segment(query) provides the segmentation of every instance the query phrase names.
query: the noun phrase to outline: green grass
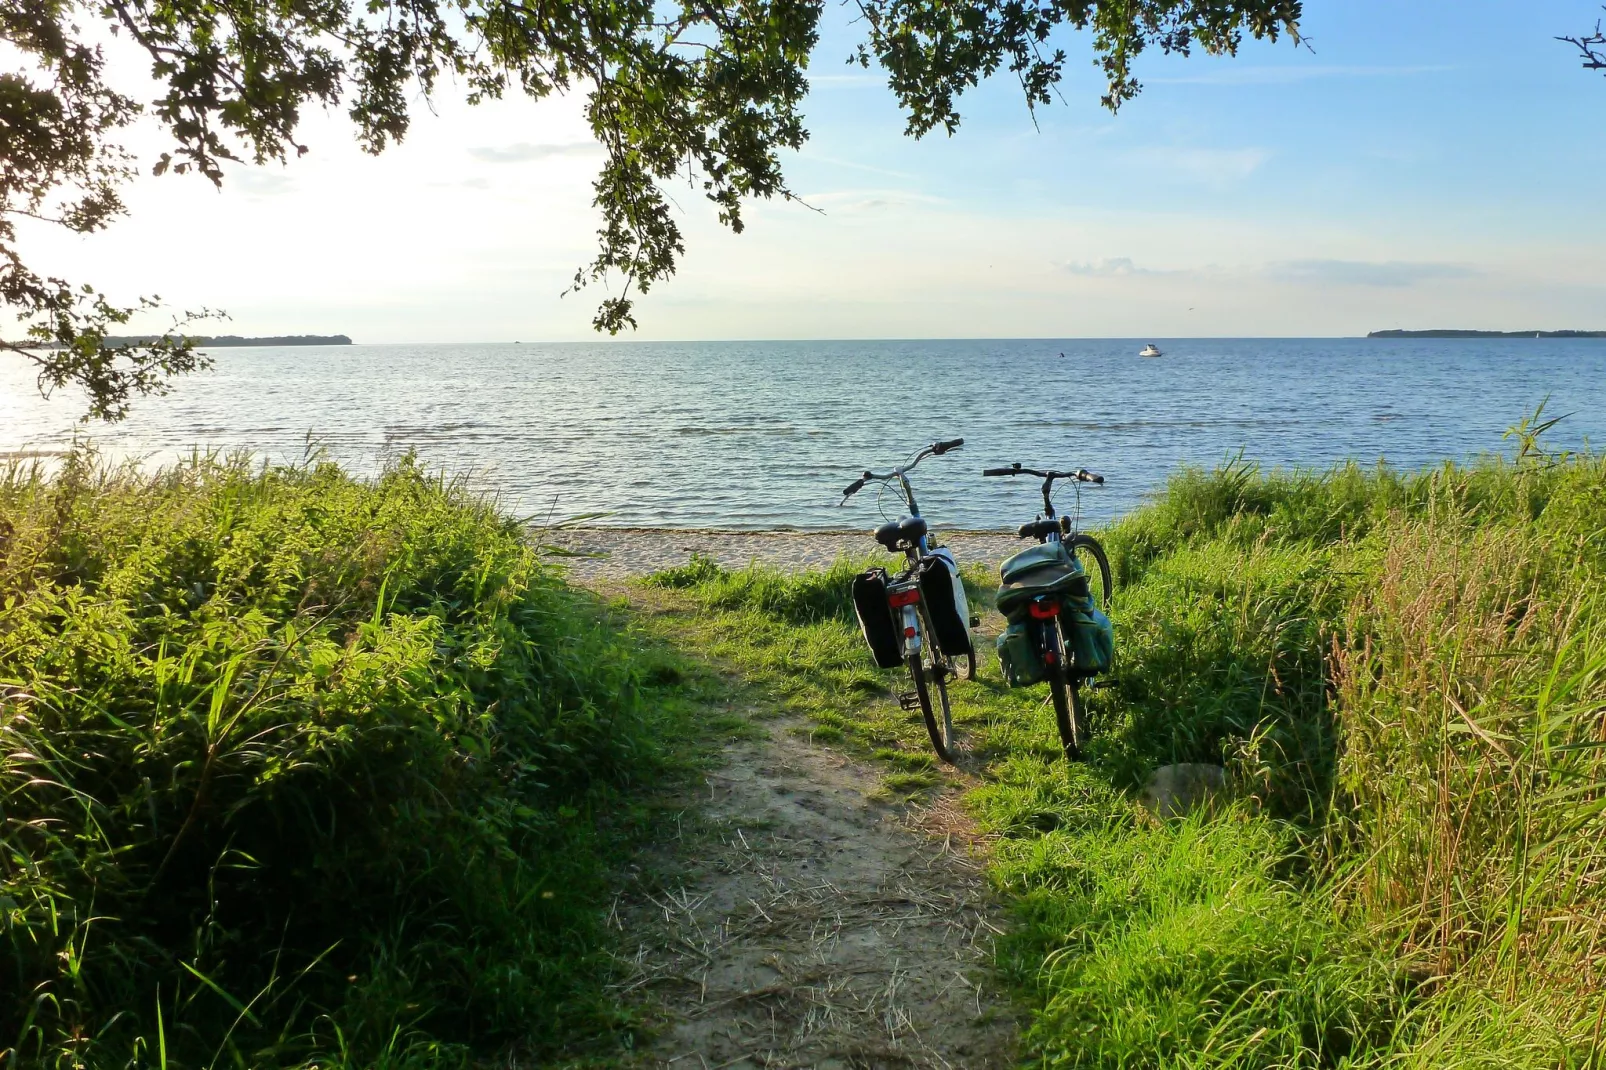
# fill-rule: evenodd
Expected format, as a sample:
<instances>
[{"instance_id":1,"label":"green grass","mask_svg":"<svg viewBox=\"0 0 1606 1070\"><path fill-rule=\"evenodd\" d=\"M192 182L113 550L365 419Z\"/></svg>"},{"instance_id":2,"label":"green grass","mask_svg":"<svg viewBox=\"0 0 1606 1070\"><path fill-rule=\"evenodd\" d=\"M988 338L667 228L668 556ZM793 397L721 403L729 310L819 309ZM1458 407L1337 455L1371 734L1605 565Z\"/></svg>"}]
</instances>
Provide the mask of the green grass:
<instances>
[{"instance_id":1,"label":"green grass","mask_svg":"<svg viewBox=\"0 0 1606 1070\"><path fill-rule=\"evenodd\" d=\"M1044 687L1007 690L989 653L980 681L952 686L973 786L966 799L982 828L998 835L990 871L1016 912L999 964L1034 1013L1026 1041L1034 1065L1090 1067L1599 1066L1606 1007L1606 760L1606 459L1547 455L1524 426L1517 457L1410 473L1345 465L1326 472L1265 472L1240 460L1213 472L1181 471L1158 500L1102 532L1118 578L1116 687L1092 694L1096 733L1084 766L1061 763ZM901 675L872 668L846 601L847 582L866 562L846 562L794 578L758 568L729 573L702 561L659 581L692 609L675 623L678 637L808 717L816 739L845 743L883 764L902 792L933 783L921 722L893 702ZM1235 798L1221 813L1161 824L1139 810L1133 795L1155 767L1180 760L1225 764ZM971 568L972 606L990 606L989 574Z\"/></svg>"},{"instance_id":2,"label":"green grass","mask_svg":"<svg viewBox=\"0 0 1606 1070\"><path fill-rule=\"evenodd\" d=\"M775 701L800 713L812 739L852 747L882 767L888 793L920 797L946 782L917 715L899 709L902 673L873 669L853 621L848 581L878 555L795 576L697 561L655 577L651 620L573 589L492 506L404 461L369 483L324 464L274 469L204 456L154 476L76 456L56 478L14 467L0 477L0 1066L466 1066L494 1059L608 1061L634 1024L608 995L602 911L633 839L653 827L648 789L682 768L713 723L703 694ZM1182 471L1153 503L1102 532L1118 577L1116 687L1090 694L1096 733L1082 765L1063 763L1044 688L1007 689L989 652L979 680L952 685L971 813L992 839L991 878L1015 911L998 966L1031 1011L1025 1053L1034 1065L1092 1067L1601 1067L1606 1006L1606 459L1545 454L1528 425L1515 458L1413 473L1345 465L1327 472ZM1160 823L1133 800L1152 769L1177 760L1225 764L1234 797L1216 812ZM989 607L992 575L977 562L966 573L973 607Z\"/></svg>"},{"instance_id":3,"label":"green grass","mask_svg":"<svg viewBox=\"0 0 1606 1070\"><path fill-rule=\"evenodd\" d=\"M681 691L690 666L642 639L623 613L571 588L490 505L402 460L375 482L355 481L330 464L283 468L204 456L153 476L74 455L54 479L20 466L0 473L0 1066L459 1066L502 1051L527 1059L609 1045L632 1024L608 994L601 911L630 838L651 824L640 790L677 767L694 732Z\"/></svg>"}]
</instances>

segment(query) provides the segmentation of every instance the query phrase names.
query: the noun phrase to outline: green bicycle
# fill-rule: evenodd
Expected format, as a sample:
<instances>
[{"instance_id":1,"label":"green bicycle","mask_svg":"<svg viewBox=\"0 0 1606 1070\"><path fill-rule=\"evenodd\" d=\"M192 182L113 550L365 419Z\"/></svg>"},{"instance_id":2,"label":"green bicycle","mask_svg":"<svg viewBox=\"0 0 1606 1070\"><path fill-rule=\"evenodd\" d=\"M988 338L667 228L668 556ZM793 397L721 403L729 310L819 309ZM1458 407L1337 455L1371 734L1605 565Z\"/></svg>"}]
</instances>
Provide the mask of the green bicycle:
<instances>
[{"instance_id":1,"label":"green bicycle","mask_svg":"<svg viewBox=\"0 0 1606 1070\"><path fill-rule=\"evenodd\" d=\"M1066 759L1077 760L1088 735L1088 721L1081 689L1111 669L1114 653L1113 630L1107 614L1113 589L1108 557L1096 538L1076 531L1075 518L1057 515L1051 496L1056 480L1075 480L1079 496L1083 484L1103 485L1103 477L1084 469L1068 472L1023 468L1018 462L1009 467L983 470L984 477L1027 475L1042 477L1043 513L1017 530L1020 538L1035 538L1039 544L1010 557L1002 564L996 606L1009 623L996 643L1001 665L1010 686L1026 686L1047 680ZM1082 552L1095 561L1096 575L1082 566Z\"/></svg>"}]
</instances>

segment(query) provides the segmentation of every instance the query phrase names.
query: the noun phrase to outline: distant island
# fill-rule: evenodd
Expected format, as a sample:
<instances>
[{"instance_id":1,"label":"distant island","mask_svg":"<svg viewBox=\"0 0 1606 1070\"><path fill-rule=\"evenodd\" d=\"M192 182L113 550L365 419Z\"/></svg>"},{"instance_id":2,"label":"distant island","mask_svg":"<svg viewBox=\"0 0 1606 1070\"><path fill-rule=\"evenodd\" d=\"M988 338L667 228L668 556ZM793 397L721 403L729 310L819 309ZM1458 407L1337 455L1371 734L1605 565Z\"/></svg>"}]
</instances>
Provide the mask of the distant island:
<instances>
[{"instance_id":1,"label":"distant island","mask_svg":"<svg viewBox=\"0 0 1606 1070\"><path fill-rule=\"evenodd\" d=\"M1455 330L1436 329L1430 330L1396 330L1369 331L1368 338L1578 338L1606 338L1606 331L1582 331L1572 330L1550 331L1507 331Z\"/></svg>"},{"instance_id":2,"label":"distant island","mask_svg":"<svg viewBox=\"0 0 1606 1070\"><path fill-rule=\"evenodd\" d=\"M206 337L191 336L191 340L197 348L262 346L354 345L350 337L342 334L331 336L307 335L256 337L246 337L230 335ZM162 337L157 335L142 335L138 336L107 336L103 343L109 346L139 345L152 343Z\"/></svg>"}]
</instances>

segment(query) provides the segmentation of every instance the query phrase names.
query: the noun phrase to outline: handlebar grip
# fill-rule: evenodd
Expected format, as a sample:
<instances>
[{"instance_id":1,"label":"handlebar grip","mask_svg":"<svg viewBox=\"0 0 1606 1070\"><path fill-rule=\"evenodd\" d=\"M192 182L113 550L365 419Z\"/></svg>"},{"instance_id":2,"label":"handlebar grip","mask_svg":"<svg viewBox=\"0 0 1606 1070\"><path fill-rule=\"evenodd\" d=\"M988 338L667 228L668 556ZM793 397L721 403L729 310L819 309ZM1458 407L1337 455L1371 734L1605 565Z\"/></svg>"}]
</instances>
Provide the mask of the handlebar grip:
<instances>
[{"instance_id":1,"label":"handlebar grip","mask_svg":"<svg viewBox=\"0 0 1606 1070\"><path fill-rule=\"evenodd\" d=\"M1017 537L1022 538L1026 538L1035 537L1036 521L1020 525L1017 532Z\"/></svg>"},{"instance_id":2,"label":"handlebar grip","mask_svg":"<svg viewBox=\"0 0 1606 1070\"><path fill-rule=\"evenodd\" d=\"M961 447L964 443L964 438L957 438L940 442L934 443L933 450L934 455L940 455L953 449Z\"/></svg>"},{"instance_id":3,"label":"handlebar grip","mask_svg":"<svg viewBox=\"0 0 1606 1070\"><path fill-rule=\"evenodd\" d=\"M1077 472L1077 478L1081 481L1102 485L1105 481L1102 475L1082 469Z\"/></svg>"},{"instance_id":4,"label":"handlebar grip","mask_svg":"<svg viewBox=\"0 0 1606 1070\"><path fill-rule=\"evenodd\" d=\"M1009 468L994 468L990 469L985 469L982 474L984 477L1007 476L1015 474L1013 469Z\"/></svg>"},{"instance_id":5,"label":"handlebar grip","mask_svg":"<svg viewBox=\"0 0 1606 1070\"><path fill-rule=\"evenodd\" d=\"M848 485L843 492L844 498L849 497L858 492L865 485L865 480L861 478Z\"/></svg>"}]
</instances>

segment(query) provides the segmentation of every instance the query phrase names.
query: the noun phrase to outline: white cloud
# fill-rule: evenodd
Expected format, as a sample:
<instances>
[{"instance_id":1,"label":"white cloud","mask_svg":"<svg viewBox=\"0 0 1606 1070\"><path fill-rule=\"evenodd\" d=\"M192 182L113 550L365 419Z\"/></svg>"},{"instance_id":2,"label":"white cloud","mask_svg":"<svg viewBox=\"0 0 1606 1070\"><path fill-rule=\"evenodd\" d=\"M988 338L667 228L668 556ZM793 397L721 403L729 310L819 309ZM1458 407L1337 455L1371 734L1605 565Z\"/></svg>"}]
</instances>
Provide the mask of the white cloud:
<instances>
[{"instance_id":1,"label":"white cloud","mask_svg":"<svg viewBox=\"0 0 1606 1070\"><path fill-rule=\"evenodd\" d=\"M1330 65L1295 65L1257 66L1232 64L1218 69L1186 75L1144 78L1145 84L1248 85L1288 84L1326 78L1374 78L1403 77L1452 71L1454 67L1446 65L1384 66Z\"/></svg>"},{"instance_id":2,"label":"white cloud","mask_svg":"<svg viewBox=\"0 0 1606 1070\"><path fill-rule=\"evenodd\" d=\"M1100 259L1096 262L1070 263L1065 265L1065 270L1075 275L1094 277L1124 277L1138 275L1149 275L1155 273L1148 269L1137 267L1131 259L1126 257Z\"/></svg>"},{"instance_id":3,"label":"white cloud","mask_svg":"<svg viewBox=\"0 0 1606 1070\"><path fill-rule=\"evenodd\" d=\"M806 206L828 212L865 212L907 207L938 207L950 203L945 199L902 189L844 189L846 190L820 191L799 195L799 200Z\"/></svg>"},{"instance_id":4,"label":"white cloud","mask_svg":"<svg viewBox=\"0 0 1606 1070\"><path fill-rule=\"evenodd\" d=\"M879 86L886 86L888 76L866 73L857 74L819 75L811 75L808 79L811 89L827 88L853 88Z\"/></svg>"},{"instance_id":5,"label":"white cloud","mask_svg":"<svg viewBox=\"0 0 1606 1070\"><path fill-rule=\"evenodd\" d=\"M230 168L224 177L224 182L248 194L256 196L278 196L293 193L297 188L294 179L281 168L272 168L268 166Z\"/></svg>"},{"instance_id":6,"label":"white cloud","mask_svg":"<svg viewBox=\"0 0 1606 1070\"><path fill-rule=\"evenodd\" d=\"M500 164L530 162L564 156L589 156L601 153L601 148L595 141L577 141L557 144L536 144L523 142L501 147L491 146L471 147L467 150L471 157L483 162Z\"/></svg>"},{"instance_id":7,"label":"white cloud","mask_svg":"<svg viewBox=\"0 0 1606 1070\"><path fill-rule=\"evenodd\" d=\"M1269 149L1254 147L1229 149L1174 146L1156 146L1131 150L1125 154L1130 166L1143 168L1150 173L1148 177L1176 178L1213 185L1228 185L1248 178L1268 161L1273 155Z\"/></svg>"},{"instance_id":8,"label":"white cloud","mask_svg":"<svg viewBox=\"0 0 1606 1070\"><path fill-rule=\"evenodd\" d=\"M1470 265L1444 262L1365 261L1312 259L1267 264L1265 271L1268 277L1319 286L1358 286L1388 288L1404 288L1428 281L1468 279L1481 273Z\"/></svg>"}]
</instances>

